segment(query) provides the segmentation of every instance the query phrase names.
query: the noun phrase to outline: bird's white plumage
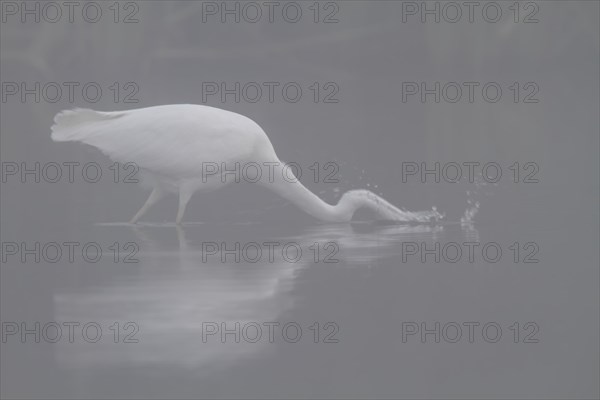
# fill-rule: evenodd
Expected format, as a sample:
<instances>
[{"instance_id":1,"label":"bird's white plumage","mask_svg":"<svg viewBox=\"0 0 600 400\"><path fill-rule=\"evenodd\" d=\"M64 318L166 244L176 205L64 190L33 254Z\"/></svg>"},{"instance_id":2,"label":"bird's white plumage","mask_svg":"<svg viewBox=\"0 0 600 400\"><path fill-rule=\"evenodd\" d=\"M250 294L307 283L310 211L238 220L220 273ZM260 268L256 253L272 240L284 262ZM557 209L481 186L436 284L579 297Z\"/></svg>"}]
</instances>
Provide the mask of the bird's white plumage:
<instances>
[{"instance_id":1,"label":"bird's white plumage","mask_svg":"<svg viewBox=\"0 0 600 400\"><path fill-rule=\"evenodd\" d=\"M207 181L203 175L204 167L208 162L219 165L223 174L223 164L228 171L238 163L251 162L262 166L271 163L277 164L273 178L259 182L315 217L327 221L349 221L358 208L368 207L386 219L405 221L411 220L424 221L442 216L436 211L413 213L402 211L370 191L360 190L346 192L335 207L326 203L296 180L292 180L283 172L284 166L279 160L268 137L260 126L247 117L228 111L201 105L182 104L158 106L117 112L102 112L86 109L67 110L56 115L52 129L52 139L56 141L77 141L94 146L116 161L123 163L135 163L154 188L145 204L130 221L135 222L157 201L170 191L179 193L179 206L176 221L181 222L185 208L192 194L199 190L213 190L226 184L222 175Z\"/></svg>"},{"instance_id":2,"label":"bird's white plumage","mask_svg":"<svg viewBox=\"0 0 600 400\"><path fill-rule=\"evenodd\" d=\"M56 124L52 128L52 138L57 141L78 141L94 146L113 159L122 163L133 162L142 169L175 179L198 178L201 174L203 163L215 162L219 164L253 159L259 153L272 152L272 157L277 158L268 138L260 126L250 119L239 114L207 106L187 104L183 105L169 105L114 112L98 112L91 110L80 109L59 114L55 119Z\"/></svg>"}]
</instances>

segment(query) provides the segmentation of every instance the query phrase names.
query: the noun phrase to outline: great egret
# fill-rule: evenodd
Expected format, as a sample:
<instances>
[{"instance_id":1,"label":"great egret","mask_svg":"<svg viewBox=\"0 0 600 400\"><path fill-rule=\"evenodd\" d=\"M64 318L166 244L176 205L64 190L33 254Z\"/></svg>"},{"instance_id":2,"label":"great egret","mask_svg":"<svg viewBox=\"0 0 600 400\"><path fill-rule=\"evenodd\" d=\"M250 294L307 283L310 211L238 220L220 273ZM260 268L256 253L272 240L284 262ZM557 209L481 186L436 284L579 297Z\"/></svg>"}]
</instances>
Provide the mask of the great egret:
<instances>
[{"instance_id":1,"label":"great egret","mask_svg":"<svg viewBox=\"0 0 600 400\"><path fill-rule=\"evenodd\" d=\"M229 111L202 105L181 104L157 106L116 112L102 112L86 109L64 110L55 116L51 136L54 141L78 141L96 147L115 161L123 163L134 162L140 169L144 183L149 183L153 190L145 203L129 222L134 223L154 204L168 192L179 194L179 206L176 219L177 224L181 223L187 203L195 191L211 191L228 184L221 174L205 174L205 165L224 165L227 170L236 163L252 163L269 166L273 173L257 181L296 205L309 214L323 221L346 222L351 220L356 210L363 207L371 209L386 220L428 222L432 218L443 217L436 210L420 212L402 211L369 190L352 190L344 193L336 206L326 203L296 180L284 179L286 165L279 160L267 135L259 125L247 117Z\"/></svg>"}]
</instances>

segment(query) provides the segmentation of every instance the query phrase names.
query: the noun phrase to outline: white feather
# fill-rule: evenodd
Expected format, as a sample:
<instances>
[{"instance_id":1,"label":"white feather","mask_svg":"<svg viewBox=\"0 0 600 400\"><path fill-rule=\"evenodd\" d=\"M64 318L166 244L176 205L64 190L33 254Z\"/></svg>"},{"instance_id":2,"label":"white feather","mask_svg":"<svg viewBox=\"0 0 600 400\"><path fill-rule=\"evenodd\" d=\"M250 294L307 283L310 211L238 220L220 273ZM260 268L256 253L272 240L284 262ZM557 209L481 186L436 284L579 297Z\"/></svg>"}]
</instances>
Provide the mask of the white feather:
<instances>
[{"instance_id":1,"label":"white feather","mask_svg":"<svg viewBox=\"0 0 600 400\"><path fill-rule=\"evenodd\" d=\"M207 106L182 104L160 106L116 112L100 112L87 109L78 109L60 112L54 119L55 124L52 128L52 139L56 141L78 141L94 146L114 160L122 163L133 162L142 169L176 179L189 178L200 178L203 163L214 162L220 164L247 160L258 150L263 152L271 150L272 156L277 158L268 138L260 126L250 119L239 114Z\"/></svg>"},{"instance_id":2,"label":"white feather","mask_svg":"<svg viewBox=\"0 0 600 400\"><path fill-rule=\"evenodd\" d=\"M278 163L274 170L262 176L269 176L274 172L274 180L264 178L259 182L315 217L327 221L350 221L357 208L366 207L372 209L385 219L425 221L442 216L436 212L411 213L400 210L375 194L366 190L348 191L335 206L327 204L297 181L290 181L266 134L260 126L247 117L228 111L207 106L183 104L158 106L117 112L102 112L86 109L65 110L55 116L51 136L54 141L77 141L94 146L114 160L123 163L134 162L154 188L149 198L130 222L135 222L157 201L168 191L179 192L179 208L176 220L180 224L187 203L193 193L199 190L213 190L224 185L221 174L207 181L203 173L205 163L215 163L230 170L238 163L253 162L262 167L266 163Z\"/></svg>"}]
</instances>

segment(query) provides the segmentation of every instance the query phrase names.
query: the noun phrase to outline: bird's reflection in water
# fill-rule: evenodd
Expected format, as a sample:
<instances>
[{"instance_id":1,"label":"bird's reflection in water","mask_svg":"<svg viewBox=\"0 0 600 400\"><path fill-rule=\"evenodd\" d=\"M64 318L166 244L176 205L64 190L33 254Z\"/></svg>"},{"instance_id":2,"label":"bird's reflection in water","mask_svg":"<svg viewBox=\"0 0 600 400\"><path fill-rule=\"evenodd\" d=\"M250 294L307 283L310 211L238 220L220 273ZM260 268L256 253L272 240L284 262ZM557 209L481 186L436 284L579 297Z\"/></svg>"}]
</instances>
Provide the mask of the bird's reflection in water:
<instances>
[{"instance_id":1,"label":"bird's reflection in water","mask_svg":"<svg viewBox=\"0 0 600 400\"><path fill-rule=\"evenodd\" d=\"M364 223L310 226L298 234L287 234L281 230L252 225L225 225L110 227L94 227L108 230L102 234L111 236L115 229L132 229L140 249L137 264L123 264L130 272L87 288L55 295L56 321L96 322L103 328L103 338L96 343L60 341L56 346L58 363L67 368L126 366L147 367L171 365L201 371L218 369L274 348L265 337L255 343L235 342L233 335L228 335L224 344L218 334L202 339L203 322L226 323L227 329L233 329L236 323L289 322L289 312L302 294L300 290L294 290L295 278L307 268L338 268L367 266L384 257L398 254L399 242L434 240L445 232L443 226L382 225ZM282 251L274 250L272 260L265 254L255 263L240 257L239 263L231 253L222 260L223 252L248 242L261 244L267 242L290 243L301 246L303 256L293 262L285 258ZM334 242L338 248L333 257L340 262L323 264L324 255L315 261L314 252L309 250L310 246L323 245ZM134 322L140 330L133 336L139 343L122 343L126 336L134 330L133 324L125 328L126 322ZM209 242L222 245L216 251L212 248L211 255L207 257L205 245ZM114 343L115 322L119 322L119 343Z\"/></svg>"}]
</instances>

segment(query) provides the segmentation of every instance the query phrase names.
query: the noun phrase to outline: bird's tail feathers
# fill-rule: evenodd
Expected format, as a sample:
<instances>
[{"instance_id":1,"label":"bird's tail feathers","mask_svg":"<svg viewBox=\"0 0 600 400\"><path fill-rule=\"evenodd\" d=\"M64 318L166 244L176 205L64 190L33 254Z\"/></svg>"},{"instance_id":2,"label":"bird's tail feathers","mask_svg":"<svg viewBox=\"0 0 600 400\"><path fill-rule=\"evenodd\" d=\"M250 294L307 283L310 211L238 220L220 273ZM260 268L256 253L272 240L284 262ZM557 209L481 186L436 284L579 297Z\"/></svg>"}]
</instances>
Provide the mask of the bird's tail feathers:
<instances>
[{"instance_id":1,"label":"bird's tail feathers","mask_svg":"<svg viewBox=\"0 0 600 400\"><path fill-rule=\"evenodd\" d=\"M51 128L52 132L50 137L55 141L75 141L82 140L100 128L103 122L113 120L122 116L124 112L101 112L89 109L77 108L72 110L64 110L58 113L54 118L54 124Z\"/></svg>"}]
</instances>

